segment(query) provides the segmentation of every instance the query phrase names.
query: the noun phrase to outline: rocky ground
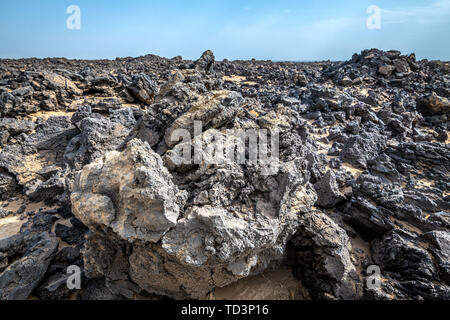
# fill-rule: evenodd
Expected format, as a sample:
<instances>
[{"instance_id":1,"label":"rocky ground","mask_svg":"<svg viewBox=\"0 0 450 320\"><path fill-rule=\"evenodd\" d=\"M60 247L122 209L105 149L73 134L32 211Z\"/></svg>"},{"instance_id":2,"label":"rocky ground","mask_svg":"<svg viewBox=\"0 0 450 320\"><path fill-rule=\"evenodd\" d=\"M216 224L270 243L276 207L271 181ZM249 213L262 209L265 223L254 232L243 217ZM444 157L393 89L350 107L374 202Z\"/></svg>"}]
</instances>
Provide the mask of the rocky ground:
<instances>
[{"instance_id":1,"label":"rocky ground","mask_svg":"<svg viewBox=\"0 0 450 320\"><path fill-rule=\"evenodd\" d=\"M448 130L450 110L450 64L438 61L417 61L414 55L373 49L355 55L347 62L296 63L263 61L216 61L209 50L196 62L179 58L167 59L154 56L93 61L58 59L0 60L0 299L301 299L450 299L450 155ZM226 162L218 164L180 164L176 160L181 144L168 138L177 129L193 130L193 120L203 121L203 139L210 134L229 136L232 129L279 129L280 167L276 175L263 175L259 164ZM81 290L67 289L67 268L73 264L82 268ZM368 266L377 265L381 271L381 287L366 286Z\"/></svg>"}]
</instances>

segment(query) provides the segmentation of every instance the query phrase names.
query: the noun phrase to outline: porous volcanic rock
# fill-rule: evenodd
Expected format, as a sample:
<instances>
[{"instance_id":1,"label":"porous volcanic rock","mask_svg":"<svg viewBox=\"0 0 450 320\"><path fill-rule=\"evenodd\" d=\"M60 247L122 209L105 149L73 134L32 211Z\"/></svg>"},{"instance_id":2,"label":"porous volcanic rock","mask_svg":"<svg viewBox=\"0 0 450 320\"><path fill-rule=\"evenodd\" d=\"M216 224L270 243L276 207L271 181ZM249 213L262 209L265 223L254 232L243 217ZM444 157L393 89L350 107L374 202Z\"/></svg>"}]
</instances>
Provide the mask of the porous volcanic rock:
<instances>
[{"instance_id":1,"label":"porous volcanic rock","mask_svg":"<svg viewBox=\"0 0 450 320\"><path fill-rule=\"evenodd\" d=\"M123 152L110 152L85 167L76 177L71 198L73 213L87 226L93 230L101 229L106 232L109 228L122 239L131 242L138 240L155 243L159 241L168 230L176 225L180 213L180 209L184 204L186 196L185 192L181 192L173 183L169 172L163 165L161 158L147 144L137 140L131 140Z\"/></svg>"},{"instance_id":2,"label":"porous volcanic rock","mask_svg":"<svg viewBox=\"0 0 450 320\"><path fill-rule=\"evenodd\" d=\"M239 297L288 298L287 287L270 293L275 281L253 285L270 274L289 281L289 289L298 283L296 298L327 299L449 299L450 169L449 128L450 62L418 60L414 54L372 49L356 53L346 62L277 62L257 60L218 61L210 50L194 61L177 57L169 59L152 55L111 60L27 59L0 59L0 299L115 299L214 298L241 287L253 286ZM66 288L67 267L76 265L81 269L81 290L75 291ZM372 266L380 267L380 287L366 286ZM257 149L250 140L252 132L265 133L257 139Z\"/></svg>"}]
</instances>

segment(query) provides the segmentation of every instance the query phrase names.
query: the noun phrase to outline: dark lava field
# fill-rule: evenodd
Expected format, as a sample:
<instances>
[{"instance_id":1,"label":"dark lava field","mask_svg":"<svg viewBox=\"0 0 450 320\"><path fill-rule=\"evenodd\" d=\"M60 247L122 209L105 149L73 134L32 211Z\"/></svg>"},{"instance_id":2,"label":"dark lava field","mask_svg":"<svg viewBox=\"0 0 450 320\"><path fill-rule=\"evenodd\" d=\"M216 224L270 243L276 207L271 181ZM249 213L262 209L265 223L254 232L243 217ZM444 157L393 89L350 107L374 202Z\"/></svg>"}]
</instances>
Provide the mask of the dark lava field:
<instances>
[{"instance_id":1,"label":"dark lava field","mask_svg":"<svg viewBox=\"0 0 450 320\"><path fill-rule=\"evenodd\" d=\"M450 63L439 61L417 60L414 54L372 49L350 56L348 61L307 63L260 61L216 61L213 52L207 51L196 61L152 56L93 61L58 59L0 59L0 300L114 299L230 299L333 300L450 299L450 141L448 133L450 122ZM261 130L278 133L277 172L265 173L263 162L207 161L206 157L191 163L178 161L191 141L172 140L174 132L190 132L194 143L202 140L208 146L218 139L233 139L238 131ZM69 285L74 265L80 272L80 284L74 288ZM195 131L195 122L202 122L202 132ZM250 142L242 147L249 154Z\"/></svg>"}]
</instances>

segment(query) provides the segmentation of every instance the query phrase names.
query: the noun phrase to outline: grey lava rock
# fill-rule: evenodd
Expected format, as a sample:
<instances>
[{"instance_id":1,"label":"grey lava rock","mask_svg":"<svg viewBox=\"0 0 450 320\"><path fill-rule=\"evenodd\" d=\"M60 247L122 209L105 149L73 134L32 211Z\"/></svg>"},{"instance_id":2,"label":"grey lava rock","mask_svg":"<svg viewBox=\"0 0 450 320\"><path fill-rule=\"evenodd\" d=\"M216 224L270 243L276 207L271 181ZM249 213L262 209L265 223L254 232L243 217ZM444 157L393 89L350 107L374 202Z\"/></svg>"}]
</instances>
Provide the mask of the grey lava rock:
<instances>
[{"instance_id":1,"label":"grey lava rock","mask_svg":"<svg viewBox=\"0 0 450 320\"><path fill-rule=\"evenodd\" d=\"M159 89L158 84L147 75L143 74L140 74L133 76L132 83L128 88L132 96L136 99L146 104L151 104L155 97L159 93Z\"/></svg>"},{"instance_id":2,"label":"grey lava rock","mask_svg":"<svg viewBox=\"0 0 450 320\"><path fill-rule=\"evenodd\" d=\"M112 60L26 59L0 59L0 299L120 299L202 299L214 297L217 290L244 286L250 297L260 286L247 285L275 268L295 274L294 287L301 288L306 299L450 299L449 243L450 221L449 81L450 63L443 61L417 60L415 54L369 49L353 55L348 61L297 62L247 61L217 61L209 49L196 61L150 55ZM65 285L68 265L78 265L82 271L82 289L71 292ZM365 285L371 264L380 267L381 287L376 290ZM240 134L255 131L268 133L253 142ZM217 147L222 142L228 154L245 158L228 157ZM258 148L257 161L248 161ZM275 291L266 295L277 299ZM268 150L267 158L259 151Z\"/></svg>"},{"instance_id":3,"label":"grey lava rock","mask_svg":"<svg viewBox=\"0 0 450 320\"><path fill-rule=\"evenodd\" d=\"M43 233L39 235L39 239L25 252L24 257L10 264L0 275L0 288L2 288L0 295L0 299L5 300L26 300L31 293L38 285L42 280L48 267L58 248L58 242L56 238L51 236L47 233Z\"/></svg>"},{"instance_id":4,"label":"grey lava rock","mask_svg":"<svg viewBox=\"0 0 450 320\"><path fill-rule=\"evenodd\" d=\"M173 184L169 172L163 166L161 158L147 144L133 139L122 153L112 151L84 168L77 176L71 198L74 214L86 225L92 229L102 229L106 231L109 228L121 238L128 241L141 240L157 243L165 233L177 223L181 207L186 200L186 195Z\"/></svg>"},{"instance_id":5,"label":"grey lava rock","mask_svg":"<svg viewBox=\"0 0 450 320\"><path fill-rule=\"evenodd\" d=\"M345 198L340 191L337 183L335 175L332 171L328 171L314 186L318 196L318 200L316 203L317 206L325 208L333 208L337 204Z\"/></svg>"}]
</instances>

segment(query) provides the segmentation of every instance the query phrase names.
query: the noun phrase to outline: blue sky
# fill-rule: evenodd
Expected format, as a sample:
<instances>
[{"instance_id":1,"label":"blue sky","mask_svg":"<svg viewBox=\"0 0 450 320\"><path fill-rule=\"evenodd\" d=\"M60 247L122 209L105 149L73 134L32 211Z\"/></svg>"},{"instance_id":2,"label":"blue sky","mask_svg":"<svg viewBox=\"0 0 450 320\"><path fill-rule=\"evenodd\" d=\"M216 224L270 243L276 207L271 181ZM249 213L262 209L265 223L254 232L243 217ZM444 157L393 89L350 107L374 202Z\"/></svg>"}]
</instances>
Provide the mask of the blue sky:
<instances>
[{"instance_id":1,"label":"blue sky","mask_svg":"<svg viewBox=\"0 0 450 320\"><path fill-rule=\"evenodd\" d=\"M197 59L205 49L212 49L218 59L263 59L300 61L323 60L349 60L352 54L366 48L397 49L405 53L415 52L419 58L450 60L450 0L320 0L314 1L292 0L130 0L126 1L110 0L0 0L0 57L6 58L35 57L62 57L86 59L137 56L151 53L171 58L180 55L187 59ZM66 10L69 5L78 5L81 10L81 30L69 30L66 26L67 15ZM381 30L370 30L366 27L367 9L372 4L381 8Z\"/></svg>"}]
</instances>

